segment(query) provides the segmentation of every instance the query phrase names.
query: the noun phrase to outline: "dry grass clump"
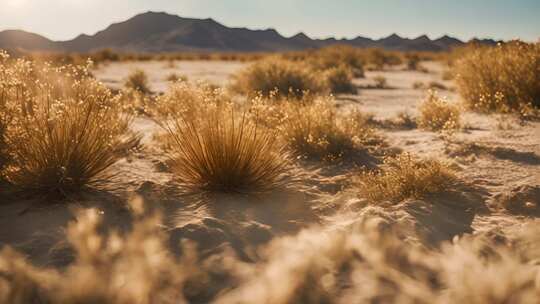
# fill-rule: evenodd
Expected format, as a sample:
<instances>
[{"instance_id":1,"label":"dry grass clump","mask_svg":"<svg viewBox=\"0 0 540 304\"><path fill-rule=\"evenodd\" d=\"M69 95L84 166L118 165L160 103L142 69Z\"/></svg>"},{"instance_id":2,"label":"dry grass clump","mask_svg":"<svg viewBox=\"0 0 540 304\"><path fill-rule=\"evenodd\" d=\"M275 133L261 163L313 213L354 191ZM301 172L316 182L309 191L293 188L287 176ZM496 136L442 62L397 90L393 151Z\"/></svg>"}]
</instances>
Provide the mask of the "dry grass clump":
<instances>
[{"instance_id":1,"label":"dry grass clump","mask_svg":"<svg viewBox=\"0 0 540 304\"><path fill-rule=\"evenodd\" d=\"M184 75L180 75L176 73L172 72L174 73L170 73L166 78L167 81L172 82L176 82L180 81L184 82L188 81L188 77Z\"/></svg>"},{"instance_id":2,"label":"dry grass clump","mask_svg":"<svg viewBox=\"0 0 540 304\"><path fill-rule=\"evenodd\" d=\"M328 88L322 79L315 73L311 69L307 64L300 62L294 62L282 59L274 58L270 58L254 63L236 75L233 89L238 92L252 96L259 93L266 97L270 97L272 93L277 91L279 96L283 96L299 98L308 93L318 94L328 92Z\"/></svg>"},{"instance_id":3,"label":"dry grass clump","mask_svg":"<svg viewBox=\"0 0 540 304\"><path fill-rule=\"evenodd\" d=\"M453 132L461 127L460 118L460 110L457 105L450 104L446 99L440 97L433 91L429 91L426 98L419 108L420 114L417 121L419 127L429 130L436 131Z\"/></svg>"},{"instance_id":4,"label":"dry grass clump","mask_svg":"<svg viewBox=\"0 0 540 304\"><path fill-rule=\"evenodd\" d=\"M85 186L95 185L104 180L106 170L119 158L116 151L123 146L129 120L129 116L122 114L122 109L113 98L110 91L88 75L87 69L70 66L55 68L22 60L14 61L4 60L0 66L0 107L2 120L9 116L9 123L4 128L2 153L7 156L7 164L1 173L6 180L16 186L25 190L59 194L63 194L78 190Z\"/></svg>"},{"instance_id":5,"label":"dry grass clump","mask_svg":"<svg viewBox=\"0 0 540 304\"><path fill-rule=\"evenodd\" d=\"M335 45L337 46L326 47L311 53L307 56L306 60L310 66L317 70L327 70L342 66L350 70L352 76L360 78L364 77L364 65L365 57L360 49L344 45Z\"/></svg>"},{"instance_id":6,"label":"dry grass clump","mask_svg":"<svg viewBox=\"0 0 540 304\"><path fill-rule=\"evenodd\" d=\"M124 235L113 233L106 235L100 234L102 220L98 210L91 209L79 213L77 221L71 222L67 228L67 238L74 251L76 258L74 262L61 272L55 269L39 269L29 265L21 255L8 248L4 248L0 253L0 297L0 303L164 303L170 303L173 299L178 303L185 303L183 288L186 281L190 276L195 277L198 272L194 265L194 257L189 247L182 260L176 259L166 245L166 236L159 227L161 222L159 216L151 216L138 220L132 231Z\"/></svg>"},{"instance_id":7,"label":"dry grass clump","mask_svg":"<svg viewBox=\"0 0 540 304\"><path fill-rule=\"evenodd\" d=\"M140 92L144 94L148 94L151 93L150 87L149 86L149 82L147 74L142 70L141 69L137 69L133 71L132 71L128 77L127 78L124 85L126 88L135 90Z\"/></svg>"},{"instance_id":8,"label":"dry grass clump","mask_svg":"<svg viewBox=\"0 0 540 304\"><path fill-rule=\"evenodd\" d=\"M419 81L415 81L413 84L412 88L418 90L425 89L425 85L426 86L423 82Z\"/></svg>"},{"instance_id":9,"label":"dry grass clump","mask_svg":"<svg viewBox=\"0 0 540 304\"><path fill-rule=\"evenodd\" d=\"M183 243L180 257L175 257L167 245L167 237L157 216L137 216L131 231L124 234L103 232L99 211L90 210L80 214L76 222L70 223L67 230L68 240L75 252L75 260L62 270L34 266L13 250L5 247L0 254L0 303L20 304L25 303L206 303L372 303L382 301L392 303L537 303L540 287L536 284L539 271L535 264L539 257L538 226L532 221L526 223L522 229L508 232L504 239L491 240L488 233L464 236L445 243L437 250L431 250L407 238L406 229L388 214L380 215L378 209L371 208L372 213L357 214L351 225L340 225L340 229L324 229L317 227L306 229L295 235L279 237L268 244L255 260L248 262L230 253L215 254L206 259L199 258L190 243Z\"/></svg>"},{"instance_id":10,"label":"dry grass clump","mask_svg":"<svg viewBox=\"0 0 540 304\"><path fill-rule=\"evenodd\" d=\"M329 98L318 97L308 103L298 103L288 102L280 105L280 109L284 114L285 118L280 128L285 140L293 151L297 154L308 159L318 159L328 161L334 161L342 159L356 150L359 144L373 136L373 131L365 122L360 113L354 112L348 115L339 115L336 110L333 100Z\"/></svg>"},{"instance_id":11,"label":"dry grass clump","mask_svg":"<svg viewBox=\"0 0 540 304\"><path fill-rule=\"evenodd\" d=\"M416 71L420 69L421 69L420 62L420 57L417 55L419 54L409 53L411 54L406 54L405 57L406 61L407 69L412 71Z\"/></svg>"},{"instance_id":12,"label":"dry grass clump","mask_svg":"<svg viewBox=\"0 0 540 304\"><path fill-rule=\"evenodd\" d=\"M385 159L384 164L381 170L377 172L369 172L361 175L358 179L358 185L361 196L376 202L388 201L397 202L407 199L413 198L417 199L422 198L428 195L442 192L450 188L456 180L456 176L454 172L447 164L434 160L420 160L413 157L409 154L405 153L394 157L389 157Z\"/></svg>"},{"instance_id":13,"label":"dry grass clump","mask_svg":"<svg viewBox=\"0 0 540 304\"><path fill-rule=\"evenodd\" d=\"M448 90L448 88L443 84L439 82L433 81L432 81L428 83L427 88L431 90Z\"/></svg>"},{"instance_id":14,"label":"dry grass clump","mask_svg":"<svg viewBox=\"0 0 540 304\"><path fill-rule=\"evenodd\" d=\"M373 79L375 83L374 87L378 89L383 89L387 88L387 79L385 77L381 76L377 76L373 78Z\"/></svg>"},{"instance_id":15,"label":"dry grass clump","mask_svg":"<svg viewBox=\"0 0 540 304\"><path fill-rule=\"evenodd\" d=\"M524 117L534 108L540 108L540 44L531 44L516 41L505 44L494 47L478 47L470 49L454 66L458 91L471 109L488 112L494 111L499 112L520 112Z\"/></svg>"},{"instance_id":16,"label":"dry grass clump","mask_svg":"<svg viewBox=\"0 0 540 304\"><path fill-rule=\"evenodd\" d=\"M177 107L173 109L168 105L164 107L173 110L165 111L166 116L160 116L158 122L167 130L171 166L174 174L183 185L189 189L231 192L250 192L265 191L282 185L285 179L284 175L287 164L287 158L281 145L275 139L277 132L266 128L250 118L246 110L238 109L222 91L210 90L207 86L180 84L157 103L168 104L172 103Z\"/></svg>"},{"instance_id":17,"label":"dry grass clump","mask_svg":"<svg viewBox=\"0 0 540 304\"><path fill-rule=\"evenodd\" d=\"M355 86L352 82L353 78L353 74L351 70L345 66L341 65L336 67L328 69L324 72L324 76L326 79L327 84L329 88L332 93L346 93L355 94L357 90Z\"/></svg>"},{"instance_id":18,"label":"dry grass clump","mask_svg":"<svg viewBox=\"0 0 540 304\"><path fill-rule=\"evenodd\" d=\"M204 119L203 113L209 106L224 103L233 103L232 98L223 90L205 82L196 82L192 83L184 81L178 81L170 86L167 92L157 98L151 108L147 109L158 121L170 119L171 117L180 115L182 113L193 116L198 119Z\"/></svg>"},{"instance_id":19,"label":"dry grass clump","mask_svg":"<svg viewBox=\"0 0 540 304\"><path fill-rule=\"evenodd\" d=\"M368 49L366 52L366 61L373 67L372 70L383 70L387 66L392 66L401 64L403 60L401 55L397 52L388 51L380 49Z\"/></svg>"},{"instance_id":20,"label":"dry grass clump","mask_svg":"<svg viewBox=\"0 0 540 304\"><path fill-rule=\"evenodd\" d=\"M452 80L456 77L455 76L452 70L448 69L446 70L444 70L441 77L443 79L441 80L448 81Z\"/></svg>"}]
</instances>

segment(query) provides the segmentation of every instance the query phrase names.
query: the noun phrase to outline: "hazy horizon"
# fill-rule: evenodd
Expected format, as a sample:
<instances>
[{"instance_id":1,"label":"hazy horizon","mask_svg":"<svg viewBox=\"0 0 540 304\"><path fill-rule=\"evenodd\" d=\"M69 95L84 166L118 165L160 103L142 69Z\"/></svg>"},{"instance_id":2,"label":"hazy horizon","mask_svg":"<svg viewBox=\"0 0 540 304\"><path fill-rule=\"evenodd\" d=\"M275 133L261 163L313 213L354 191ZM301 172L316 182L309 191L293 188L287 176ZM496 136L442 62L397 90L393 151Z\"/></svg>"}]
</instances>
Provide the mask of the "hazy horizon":
<instances>
[{"instance_id":1,"label":"hazy horizon","mask_svg":"<svg viewBox=\"0 0 540 304\"><path fill-rule=\"evenodd\" d=\"M187 18L211 18L229 27L246 27L252 29L261 29L272 28L287 37L303 32L312 38L353 38L360 36L378 39L395 33L403 37L411 38L426 35L433 39L447 34L465 41L475 37L507 40L517 38L528 41L537 41L540 37L540 19L536 17L540 11L540 2L532 0L509 1L497 0L477 0L468 2L466 8L459 4L440 0L413 0L409 1L383 0L376 2L345 0L338 5L320 0L311 1L303 0L288 1L276 0L271 7L262 0L245 1L241 0L223 1L204 0L194 1L178 1L158 0L148 3L141 0L121 0L115 1L95 0L91 2L80 0L54 0L45 2L37 0L3 0L0 4L0 30L17 29L39 34L53 40L70 40L81 34L92 35L113 23L124 21L138 14L148 11L165 12Z\"/></svg>"}]
</instances>

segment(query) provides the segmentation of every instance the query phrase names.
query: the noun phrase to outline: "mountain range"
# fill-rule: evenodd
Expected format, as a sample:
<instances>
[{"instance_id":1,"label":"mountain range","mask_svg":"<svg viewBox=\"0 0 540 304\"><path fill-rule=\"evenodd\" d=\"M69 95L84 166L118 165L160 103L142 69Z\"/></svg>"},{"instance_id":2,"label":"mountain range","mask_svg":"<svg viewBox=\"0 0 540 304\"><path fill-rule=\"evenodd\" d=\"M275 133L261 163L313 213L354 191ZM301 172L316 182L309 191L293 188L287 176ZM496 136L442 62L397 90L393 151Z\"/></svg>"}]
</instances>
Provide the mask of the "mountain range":
<instances>
[{"instance_id":1,"label":"mountain range","mask_svg":"<svg viewBox=\"0 0 540 304\"><path fill-rule=\"evenodd\" d=\"M65 41L53 41L42 36L20 30L7 30L0 32L0 49L35 51L74 52L89 52L107 48L127 52L146 52L150 53L167 52L267 52L300 50L323 47L335 44L345 44L357 47L375 47L389 50L412 51L443 51L466 43L458 39L446 35L434 40L424 35L413 39L404 38L394 34L378 40L359 36L353 39L313 39L302 33L289 37L282 36L275 29L259 30L253 30L245 28L230 28L219 23L212 19L202 19L186 18L161 12L147 12L135 16L123 22L115 23L91 36L83 34L71 40ZM480 40L474 39L475 42L486 44L496 44L496 41L489 39Z\"/></svg>"}]
</instances>

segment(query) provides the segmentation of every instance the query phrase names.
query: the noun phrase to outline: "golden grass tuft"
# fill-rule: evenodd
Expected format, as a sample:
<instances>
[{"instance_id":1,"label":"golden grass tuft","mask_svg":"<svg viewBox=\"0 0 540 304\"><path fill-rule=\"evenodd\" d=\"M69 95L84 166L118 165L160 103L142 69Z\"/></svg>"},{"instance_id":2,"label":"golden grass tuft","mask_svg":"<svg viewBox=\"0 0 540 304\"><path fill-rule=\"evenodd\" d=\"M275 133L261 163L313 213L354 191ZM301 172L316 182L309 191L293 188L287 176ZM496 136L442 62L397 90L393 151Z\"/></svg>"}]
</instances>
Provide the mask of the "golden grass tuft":
<instances>
[{"instance_id":1,"label":"golden grass tuft","mask_svg":"<svg viewBox=\"0 0 540 304\"><path fill-rule=\"evenodd\" d=\"M383 167L380 171L364 173L358 178L357 182L361 196L369 199L375 202L389 201L396 202L412 198L419 199L431 194L439 193L449 189L456 180L456 176L454 172L448 165L436 160L421 160L413 158L410 154L405 153L394 157L389 157L385 159Z\"/></svg>"},{"instance_id":2,"label":"golden grass tuft","mask_svg":"<svg viewBox=\"0 0 540 304\"><path fill-rule=\"evenodd\" d=\"M462 59L455 64L453 73L456 77L457 88L467 105L472 109L485 112L520 112L525 116L534 108L540 108L540 43L530 44L518 41L514 41L505 44L501 44L495 47L477 47L468 49Z\"/></svg>"},{"instance_id":3,"label":"golden grass tuft","mask_svg":"<svg viewBox=\"0 0 540 304\"><path fill-rule=\"evenodd\" d=\"M126 80L124 85L126 88L135 90L140 92L144 94L148 94L151 93L150 87L149 86L149 82L147 74L142 70L140 69L136 69L129 74Z\"/></svg>"},{"instance_id":4,"label":"golden grass tuft","mask_svg":"<svg viewBox=\"0 0 540 304\"><path fill-rule=\"evenodd\" d=\"M324 72L324 76L326 79L327 84L331 92L336 94L343 93L355 94L357 90L355 86L352 82L353 78L353 73L351 69L343 65L328 69Z\"/></svg>"},{"instance_id":5,"label":"golden grass tuft","mask_svg":"<svg viewBox=\"0 0 540 304\"><path fill-rule=\"evenodd\" d=\"M4 132L5 149L4 154L9 157L2 174L5 179L17 187L25 190L63 195L87 186L97 185L104 180L106 171L118 158L117 149L123 147L129 121L129 116L124 114L109 90L95 80L89 77L87 69L69 66L54 68L47 65L40 65L23 60L4 62L0 66L0 101L3 117L10 116L10 121Z\"/></svg>"},{"instance_id":6,"label":"golden grass tuft","mask_svg":"<svg viewBox=\"0 0 540 304\"><path fill-rule=\"evenodd\" d=\"M292 102L285 102L279 106L285 118L281 126L281 132L290 149L300 156L309 159L314 159L328 161L335 161L340 160L354 152L362 142L373 136L374 132L368 125L364 117L358 112L354 112L347 115L339 115L335 107L333 99L322 97L317 97L310 101L298 103Z\"/></svg>"},{"instance_id":7,"label":"golden grass tuft","mask_svg":"<svg viewBox=\"0 0 540 304\"><path fill-rule=\"evenodd\" d=\"M251 96L259 93L266 97L270 97L275 91L280 96L300 98L308 93L316 94L321 93L326 93L328 90L323 80L319 79L318 75L312 71L307 64L300 62L294 62L283 59L274 58L270 58L255 63L235 75L235 82L232 88L236 91Z\"/></svg>"},{"instance_id":8,"label":"golden grass tuft","mask_svg":"<svg viewBox=\"0 0 540 304\"><path fill-rule=\"evenodd\" d=\"M173 72L168 75L165 80L166 80L169 82L176 82L181 81L185 82L188 81L188 77L187 76L178 74Z\"/></svg>"},{"instance_id":9,"label":"golden grass tuft","mask_svg":"<svg viewBox=\"0 0 540 304\"><path fill-rule=\"evenodd\" d=\"M417 120L418 127L433 131L452 132L460 128L461 127L460 116L460 110L457 105L454 105L450 103L444 98L439 97L436 92L429 90L426 98L419 108L420 114Z\"/></svg>"},{"instance_id":10,"label":"golden grass tuft","mask_svg":"<svg viewBox=\"0 0 540 304\"><path fill-rule=\"evenodd\" d=\"M375 83L374 87L378 89L383 89L388 88L387 81L387 80L385 77L381 76L377 76L373 78L373 79Z\"/></svg>"},{"instance_id":11,"label":"golden grass tuft","mask_svg":"<svg viewBox=\"0 0 540 304\"><path fill-rule=\"evenodd\" d=\"M67 240L74 253L74 260L62 270L32 264L25 256L8 247L0 250L0 303L20 304L27 303L209 303L376 303L382 300L392 303L536 303L540 289L538 285L538 269L531 266L538 260L539 228L535 221L528 221L516 228L503 230L503 239L500 228L457 237L434 248L418 243L398 212L361 212L341 225L339 229L306 228L298 233L277 237L247 263L243 256L224 249L210 255L199 254L191 243L184 241L177 257L171 247L166 227L158 215L137 215L128 232L118 233L108 231L103 217L98 210L87 210L77 215L77 219L67 226Z\"/></svg>"},{"instance_id":12,"label":"golden grass tuft","mask_svg":"<svg viewBox=\"0 0 540 304\"><path fill-rule=\"evenodd\" d=\"M229 192L263 192L283 185L288 162L283 147L275 139L277 132L266 128L250 118L254 114L238 108L220 90L210 90L208 86L181 83L161 100L162 104L174 103L178 108L166 111L167 116L160 116L158 122L167 132L171 167L178 180L188 189L195 190ZM171 105L164 108L171 109Z\"/></svg>"},{"instance_id":13,"label":"golden grass tuft","mask_svg":"<svg viewBox=\"0 0 540 304\"><path fill-rule=\"evenodd\" d=\"M316 70L327 70L342 66L350 70L352 76L360 78L364 77L364 68L363 68L365 59L361 50L347 45L337 45L320 49L309 54L306 62Z\"/></svg>"}]
</instances>

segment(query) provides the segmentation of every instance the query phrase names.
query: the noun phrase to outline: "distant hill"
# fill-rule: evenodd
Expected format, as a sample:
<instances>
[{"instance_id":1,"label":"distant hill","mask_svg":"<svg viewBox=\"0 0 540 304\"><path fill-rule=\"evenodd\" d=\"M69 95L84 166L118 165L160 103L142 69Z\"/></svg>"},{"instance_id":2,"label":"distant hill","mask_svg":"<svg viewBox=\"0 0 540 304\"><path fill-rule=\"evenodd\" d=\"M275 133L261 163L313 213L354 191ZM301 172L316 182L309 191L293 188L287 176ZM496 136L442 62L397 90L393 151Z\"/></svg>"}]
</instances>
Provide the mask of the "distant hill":
<instances>
[{"instance_id":1,"label":"distant hill","mask_svg":"<svg viewBox=\"0 0 540 304\"><path fill-rule=\"evenodd\" d=\"M378 40L362 37L338 40L333 38L323 40L313 39L302 33L289 37L284 37L273 29L261 30L252 30L245 28L229 28L211 19L201 19L185 18L161 12L149 12L137 15L126 21L113 24L92 36L86 35L81 35L70 41L52 41L40 35L17 30L9 30L0 32L0 49L18 49L32 51L51 51L88 52L106 48L122 51L137 52L173 52L184 51L207 52L266 52L299 50L322 47L334 44L346 44L358 47L378 47L390 50L415 51L443 51L465 43L457 39L447 36L434 40L424 35L414 39L403 38L395 34ZM494 40L481 40L475 39L476 43L495 44Z\"/></svg>"}]
</instances>

